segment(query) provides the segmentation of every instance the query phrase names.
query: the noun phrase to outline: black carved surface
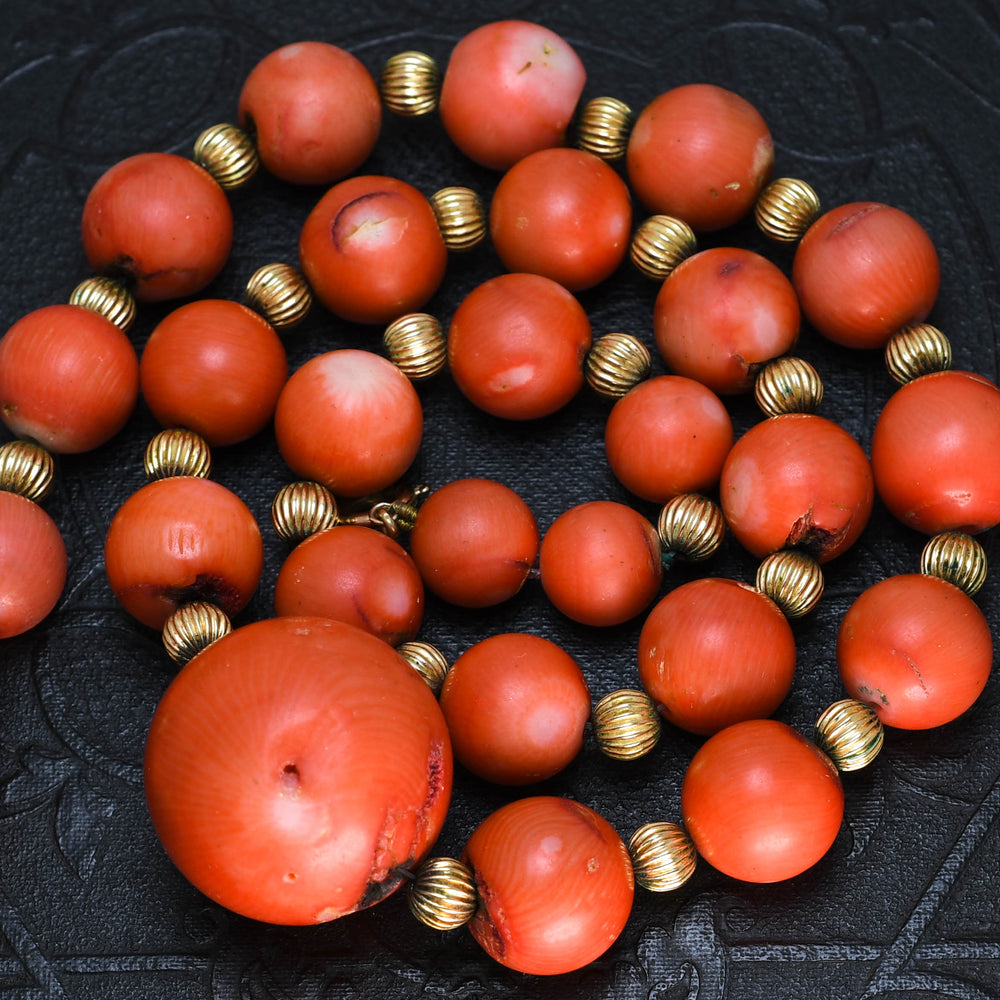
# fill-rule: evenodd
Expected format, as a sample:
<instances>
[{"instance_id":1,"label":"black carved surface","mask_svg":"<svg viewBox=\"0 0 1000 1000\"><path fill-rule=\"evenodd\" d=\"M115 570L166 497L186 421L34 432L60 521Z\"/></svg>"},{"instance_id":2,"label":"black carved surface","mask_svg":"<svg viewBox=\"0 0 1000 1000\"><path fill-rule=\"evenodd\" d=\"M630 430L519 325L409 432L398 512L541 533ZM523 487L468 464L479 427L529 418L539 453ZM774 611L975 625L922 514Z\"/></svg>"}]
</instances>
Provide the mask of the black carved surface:
<instances>
[{"instance_id":1,"label":"black carved surface","mask_svg":"<svg viewBox=\"0 0 1000 1000\"><path fill-rule=\"evenodd\" d=\"M141 452L158 427L141 406L125 431L95 453L59 459L56 490L46 505L66 537L71 564L65 595L45 624L0 646L0 994L9 1000L128 998L288 1000L353 997L558 997L687 1000L832 997L983 1000L1000 996L1000 687L995 676L972 711L937 732L891 734L875 765L845 779L848 812L840 836L824 861L787 884L749 887L702 866L685 887L663 898L640 891L625 934L600 961L575 974L545 980L509 972L485 957L464 930L435 933L414 922L399 894L371 910L319 928L294 930L263 926L219 910L185 882L162 853L146 815L140 770L146 726L173 671L156 637L118 609L102 572L102 539L115 509L142 483ZM49 0L30 4L1 0L0 16L0 187L3 329L30 310L64 300L88 270L78 241L81 206L92 182L120 157L150 149L188 153L196 134L212 123L233 120L240 83L258 59L280 44L316 37L349 48L376 74L387 57L408 47L428 51L443 65L454 42L482 22L513 15L545 24L570 40L588 67L587 98L610 93L638 108L672 85L707 79L739 92L759 107L776 137L776 174L807 177L828 207L861 199L882 200L912 213L934 238L942 259L942 292L930 319L951 337L957 366L997 379L1000 111L1000 10L989 1L716 0L712 2L488 2L207 0ZM544 530L566 507L595 498L630 500L608 471L601 440L608 404L586 393L550 420L514 426L474 411L445 375L421 388L427 432L412 478L434 485L474 474L503 480L527 499ZM838 621L859 591L888 574L915 570L922 540L877 509L859 546L827 568L827 591L819 611L795 627L800 659L794 689L777 716L807 732L821 709L842 695L832 652ZM547 606L536 583L507 605L475 615L430 601L422 635L452 658L485 634L532 630L562 643L586 672L594 697L636 683L636 623L605 631L574 626ZM596 807L627 837L642 821L678 818L681 776L699 740L670 730L652 756L635 765L612 764L589 745L567 772L530 790L570 795ZM233 198L237 235L230 263L206 294L237 299L252 270L271 260L295 260L298 230L319 193L260 178ZM387 116L379 146L364 170L397 175L427 192L464 183L487 196L496 177L464 160L448 143L436 117L409 122ZM894 387L877 355L836 348L805 329L799 349L825 376L824 414L854 433L867 450L875 418ZM265 581L237 624L271 615L270 588L286 550L268 526L269 501L290 476L266 432L245 445L215 451L213 476L243 497L265 527ZM581 296L597 333L621 328L651 342L652 286L626 266L604 286ZM455 801L436 853L455 855L480 819L517 793L485 785L459 770ZM286 340L291 366L340 345L379 348L377 332L346 325L318 310ZM429 310L446 321L464 294L500 269L489 248L455 260ZM756 248L787 269L792 259L744 225L704 241ZM708 570L752 582L755 562L728 541ZM995 572L977 599L1000 636L1000 591ZM169 306L144 308L132 334L138 349ZM751 401L735 400L730 409L740 432L760 418ZM675 571L663 590L707 569ZM986 552L1000 565L993 534Z\"/></svg>"}]
</instances>

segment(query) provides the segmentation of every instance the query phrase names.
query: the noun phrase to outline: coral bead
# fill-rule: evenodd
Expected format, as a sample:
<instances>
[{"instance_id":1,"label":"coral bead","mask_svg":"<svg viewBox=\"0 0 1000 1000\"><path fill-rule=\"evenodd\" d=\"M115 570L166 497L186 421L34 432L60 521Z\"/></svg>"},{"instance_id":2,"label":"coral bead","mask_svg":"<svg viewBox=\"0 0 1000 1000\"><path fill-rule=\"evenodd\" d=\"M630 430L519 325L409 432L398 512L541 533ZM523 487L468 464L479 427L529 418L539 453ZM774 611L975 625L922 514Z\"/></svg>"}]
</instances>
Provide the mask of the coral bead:
<instances>
[{"instance_id":1,"label":"coral bead","mask_svg":"<svg viewBox=\"0 0 1000 1000\"><path fill-rule=\"evenodd\" d=\"M796 252L793 267L793 282L805 317L816 330L834 342L853 348L883 348L893 334L908 324L923 321L936 300L941 273L936 249L926 231L908 213L880 203L861 202L843 205L825 214L808 229Z\"/></svg>"},{"instance_id":2,"label":"coral bead","mask_svg":"<svg viewBox=\"0 0 1000 1000\"><path fill-rule=\"evenodd\" d=\"M146 747L145 786L152 821L168 855L194 885L216 902L247 917L272 923L298 925L326 922L378 902L406 881L408 869L421 861L441 830L451 793L452 763L447 729L433 694L416 672L389 646L359 629L324 619L297 617L255 622L219 640L189 662L169 686L154 714Z\"/></svg>"},{"instance_id":3,"label":"coral bead","mask_svg":"<svg viewBox=\"0 0 1000 1000\"><path fill-rule=\"evenodd\" d=\"M835 841L843 820L844 795L838 771L826 755L789 726L774 720L753 720L738 723L709 738L693 757L683 781L681 803L684 824L701 856L721 872L746 882L767 883L792 878L818 862Z\"/></svg>"},{"instance_id":4,"label":"coral bead","mask_svg":"<svg viewBox=\"0 0 1000 1000\"><path fill-rule=\"evenodd\" d=\"M872 438L872 465L878 494L892 514L912 528L930 534L953 529L975 534L1000 522L1000 464L991 459L1000 454L1000 391L994 383L974 373L950 371L924 375L901 387L889 399L878 418Z\"/></svg>"},{"instance_id":5,"label":"coral bead","mask_svg":"<svg viewBox=\"0 0 1000 1000\"><path fill-rule=\"evenodd\" d=\"M97 273L128 276L134 283L133 292L138 301L151 302L191 295L201 290L220 272L228 257L233 236L233 220L229 203L219 184L198 164L170 153L144 153L125 159L108 170L91 189L84 206L82 220L82 244L89 263Z\"/></svg>"},{"instance_id":6,"label":"coral bead","mask_svg":"<svg viewBox=\"0 0 1000 1000\"><path fill-rule=\"evenodd\" d=\"M139 363L131 343L120 329L99 314L77 305L50 305L31 312L15 323L0 340L0 418L14 434L37 442L54 453L78 453L91 450L108 441L123 427L134 409L139 391Z\"/></svg>"},{"instance_id":7,"label":"coral bead","mask_svg":"<svg viewBox=\"0 0 1000 1000\"><path fill-rule=\"evenodd\" d=\"M423 411L418 395L409 380L389 361L370 352L346 349L323 353L304 363L289 379L278 400L275 416L277 443L284 460L297 475L322 483L339 496L355 497L377 492L396 482L409 467L419 450L423 429Z\"/></svg>"},{"instance_id":8,"label":"coral bead","mask_svg":"<svg viewBox=\"0 0 1000 1000\"><path fill-rule=\"evenodd\" d=\"M837 656L842 679L851 697L874 706L884 724L905 729L933 728L952 721L972 706L986 685L992 665L993 647L989 626L978 606L957 587L936 577L912 574L886 578L863 592L850 607L841 624L837 644Z\"/></svg>"},{"instance_id":9,"label":"coral bead","mask_svg":"<svg viewBox=\"0 0 1000 1000\"><path fill-rule=\"evenodd\" d=\"M347 51L324 42L310 41L285 45L264 57L249 74L239 96L238 114L241 127L254 132L257 151L265 168L280 179L299 184L332 184L361 166L373 150L381 129L381 102L375 81L362 63Z\"/></svg>"},{"instance_id":10,"label":"coral bead","mask_svg":"<svg viewBox=\"0 0 1000 1000\"><path fill-rule=\"evenodd\" d=\"M583 743L585 727L590 717L590 695L585 679L575 660L554 642L531 634L509 633L486 638L466 650L451 667L440 693L440 703L450 731L455 758L480 778L506 785L521 785L543 780L561 771L578 755Z\"/></svg>"},{"instance_id":11,"label":"coral bead","mask_svg":"<svg viewBox=\"0 0 1000 1000\"><path fill-rule=\"evenodd\" d=\"M539 25L517 20L506 20L483 25L462 38L451 53L442 84L439 107L442 123L450 138L462 152L476 162L491 169L506 170L518 160L538 150L562 145L586 79L586 70L572 47L559 35Z\"/></svg>"},{"instance_id":12,"label":"coral bead","mask_svg":"<svg viewBox=\"0 0 1000 1000\"><path fill-rule=\"evenodd\" d=\"M626 847L608 822L595 811L575 801L556 797L542 796L513 801L490 815L471 835L462 857L475 871L480 904L469 926L474 937L491 957L510 968L535 975L553 975L573 971L595 960L615 942L629 918L634 894L634 876Z\"/></svg>"}]
</instances>

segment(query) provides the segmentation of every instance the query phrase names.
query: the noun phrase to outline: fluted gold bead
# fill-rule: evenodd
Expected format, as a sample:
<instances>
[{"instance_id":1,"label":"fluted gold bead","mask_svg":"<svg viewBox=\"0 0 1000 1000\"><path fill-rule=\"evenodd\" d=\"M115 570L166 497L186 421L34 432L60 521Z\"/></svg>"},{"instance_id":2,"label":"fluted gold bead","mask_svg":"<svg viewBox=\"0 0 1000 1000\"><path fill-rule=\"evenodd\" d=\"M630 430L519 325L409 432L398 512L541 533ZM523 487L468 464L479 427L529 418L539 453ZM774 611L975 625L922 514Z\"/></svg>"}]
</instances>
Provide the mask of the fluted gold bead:
<instances>
[{"instance_id":1,"label":"fluted gold bead","mask_svg":"<svg viewBox=\"0 0 1000 1000\"><path fill-rule=\"evenodd\" d=\"M585 369L586 382L598 393L609 398L620 398L650 375L652 361L650 352L637 337L615 331L600 337L587 354Z\"/></svg>"},{"instance_id":2,"label":"fluted gold bead","mask_svg":"<svg viewBox=\"0 0 1000 1000\"><path fill-rule=\"evenodd\" d=\"M415 51L404 51L389 58L384 65L379 78L379 91L385 107L391 112L404 117L414 117L431 113L437 108L440 90L441 74L436 61L426 53Z\"/></svg>"},{"instance_id":3,"label":"fluted gold bead","mask_svg":"<svg viewBox=\"0 0 1000 1000\"><path fill-rule=\"evenodd\" d=\"M434 316L424 313L409 313L395 320L384 330L383 339L390 360L412 381L419 381L432 377L443 369L447 362L447 343L441 324Z\"/></svg>"},{"instance_id":4,"label":"fluted gold bead","mask_svg":"<svg viewBox=\"0 0 1000 1000\"><path fill-rule=\"evenodd\" d=\"M79 283L74 289L69 298L70 304L84 307L103 316L126 334L133 324L137 314L136 302L131 292L121 281L105 276L92 276Z\"/></svg>"},{"instance_id":5,"label":"fluted gold bead","mask_svg":"<svg viewBox=\"0 0 1000 1000\"><path fill-rule=\"evenodd\" d=\"M651 699L643 691L624 689L612 692L600 699L593 709L592 722L597 743L604 754L615 760L634 760L646 755L656 746L662 731L662 723Z\"/></svg>"},{"instance_id":6,"label":"fluted gold bead","mask_svg":"<svg viewBox=\"0 0 1000 1000\"><path fill-rule=\"evenodd\" d=\"M757 404L769 417L788 413L815 413L823 398L823 384L818 372L813 365L801 358L786 356L769 361L760 371L755 381L754 391Z\"/></svg>"},{"instance_id":7,"label":"fluted gold bead","mask_svg":"<svg viewBox=\"0 0 1000 1000\"><path fill-rule=\"evenodd\" d=\"M283 540L296 543L318 532L335 526L339 522L337 502L329 489L318 482L300 481L286 485L279 490L272 502L271 509L272 523L277 533Z\"/></svg>"},{"instance_id":8,"label":"fluted gold bead","mask_svg":"<svg viewBox=\"0 0 1000 1000\"><path fill-rule=\"evenodd\" d=\"M429 643L421 641L412 641L402 643L397 647L397 651L421 676L435 694L439 691L444 682L449 668L447 660L437 647Z\"/></svg>"},{"instance_id":9,"label":"fluted gold bead","mask_svg":"<svg viewBox=\"0 0 1000 1000\"><path fill-rule=\"evenodd\" d=\"M891 376L898 384L903 385L922 375L950 369L952 364L952 353L950 341L942 331L930 324L918 323L904 327L891 337L885 348L885 364Z\"/></svg>"},{"instance_id":10,"label":"fluted gold bead","mask_svg":"<svg viewBox=\"0 0 1000 1000\"><path fill-rule=\"evenodd\" d=\"M192 431L181 428L172 428L159 432L150 442L143 457L146 476L151 481L179 476L208 477L211 470L211 455L208 443L199 435Z\"/></svg>"},{"instance_id":11,"label":"fluted gold bead","mask_svg":"<svg viewBox=\"0 0 1000 1000\"><path fill-rule=\"evenodd\" d=\"M261 267L252 275L247 284L245 294L248 305L262 315L277 330L290 329L305 319L311 308L313 300L312 292L302 273L295 267L282 263L272 263Z\"/></svg>"},{"instance_id":12,"label":"fluted gold bead","mask_svg":"<svg viewBox=\"0 0 1000 1000\"><path fill-rule=\"evenodd\" d=\"M822 570L816 560L806 553L790 549L773 553L764 559L758 568L756 576L756 587L779 606L787 618L799 618L811 612L819 602L824 590L824 578Z\"/></svg>"},{"instance_id":13,"label":"fluted gold bead","mask_svg":"<svg viewBox=\"0 0 1000 1000\"><path fill-rule=\"evenodd\" d=\"M636 881L648 891L665 892L677 889L689 880L695 871L697 860L697 853L691 838L679 824L662 821L645 824L637 829L630 838L628 848L632 861Z\"/></svg>"},{"instance_id":14,"label":"fluted gold bead","mask_svg":"<svg viewBox=\"0 0 1000 1000\"><path fill-rule=\"evenodd\" d=\"M831 705L820 715L815 728L815 742L831 759L841 772L861 769L871 763L881 750L884 739L883 727L876 710L871 706L852 699L844 699Z\"/></svg>"},{"instance_id":15,"label":"fluted gold bead","mask_svg":"<svg viewBox=\"0 0 1000 1000\"><path fill-rule=\"evenodd\" d=\"M610 163L618 162L625 156L634 119L632 109L622 101L609 97L598 97L588 102L581 113L577 128L577 147L591 153Z\"/></svg>"},{"instance_id":16,"label":"fluted gold bead","mask_svg":"<svg viewBox=\"0 0 1000 1000\"><path fill-rule=\"evenodd\" d=\"M630 257L634 265L646 276L658 281L662 281L687 257L697 250L697 241L693 230L682 220L663 215L655 215L645 220L637 229L630 244Z\"/></svg>"},{"instance_id":17,"label":"fluted gold bead","mask_svg":"<svg viewBox=\"0 0 1000 1000\"><path fill-rule=\"evenodd\" d=\"M940 533L929 539L922 551L919 570L925 575L938 577L958 587L971 597L984 585L988 571L988 563L985 551L977 539L963 532L951 531Z\"/></svg>"},{"instance_id":18,"label":"fluted gold bead","mask_svg":"<svg viewBox=\"0 0 1000 1000\"><path fill-rule=\"evenodd\" d=\"M219 607L206 602L192 602L176 609L168 618L163 628L162 637L164 646L171 659L182 666L204 649L230 632L232 628L229 618Z\"/></svg>"},{"instance_id":19,"label":"fluted gold bead","mask_svg":"<svg viewBox=\"0 0 1000 1000\"><path fill-rule=\"evenodd\" d=\"M0 490L15 493L37 503L44 499L50 492L54 479L54 459L48 451L36 443L24 440L15 440L0 445Z\"/></svg>"},{"instance_id":20,"label":"fluted gold bead","mask_svg":"<svg viewBox=\"0 0 1000 1000\"><path fill-rule=\"evenodd\" d=\"M802 180L791 178L779 178L769 184L759 196L755 208L755 219L760 230L773 241L784 243L794 243L800 239L820 214L820 201L812 187Z\"/></svg>"},{"instance_id":21,"label":"fluted gold bead","mask_svg":"<svg viewBox=\"0 0 1000 1000\"><path fill-rule=\"evenodd\" d=\"M223 123L204 130L196 140L193 154L195 162L209 173L224 190L234 190L246 184L256 173L259 168L259 158L255 145L248 134L233 124Z\"/></svg>"},{"instance_id":22,"label":"fluted gold bead","mask_svg":"<svg viewBox=\"0 0 1000 1000\"><path fill-rule=\"evenodd\" d=\"M658 517L657 530L664 552L681 557L688 561L697 562L710 558L719 548L724 538L726 525L721 507L709 498L696 494L681 494L664 504Z\"/></svg>"},{"instance_id":23,"label":"fluted gold bead","mask_svg":"<svg viewBox=\"0 0 1000 1000\"><path fill-rule=\"evenodd\" d=\"M462 862L451 858L435 857L423 861L407 893L407 900L411 913L425 925L438 930L450 930L463 926L473 917L478 905L478 895L473 871Z\"/></svg>"},{"instance_id":24,"label":"fluted gold bead","mask_svg":"<svg viewBox=\"0 0 1000 1000\"><path fill-rule=\"evenodd\" d=\"M473 249L484 239L487 231L487 219L482 201L477 193L467 187L451 186L435 192L429 200L448 251L459 253Z\"/></svg>"}]
</instances>

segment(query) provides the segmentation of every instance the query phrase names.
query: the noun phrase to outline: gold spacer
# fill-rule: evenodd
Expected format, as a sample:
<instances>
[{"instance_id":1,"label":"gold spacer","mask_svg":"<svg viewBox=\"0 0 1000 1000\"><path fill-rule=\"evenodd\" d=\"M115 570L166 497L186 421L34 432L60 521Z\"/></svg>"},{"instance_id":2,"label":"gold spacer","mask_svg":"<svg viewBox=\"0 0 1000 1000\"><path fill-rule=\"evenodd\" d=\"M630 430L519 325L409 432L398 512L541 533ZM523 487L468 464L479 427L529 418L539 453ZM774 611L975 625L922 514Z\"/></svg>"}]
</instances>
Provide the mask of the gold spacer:
<instances>
[{"instance_id":1,"label":"gold spacer","mask_svg":"<svg viewBox=\"0 0 1000 1000\"><path fill-rule=\"evenodd\" d=\"M430 113L437 109L440 89L441 74L436 61L425 53L417 51L404 51L389 58L384 65L380 75L378 86L382 100L388 110L400 116L415 117Z\"/></svg>"},{"instance_id":2,"label":"gold spacer","mask_svg":"<svg viewBox=\"0 0 1000 1000\"><path fill-rule=\"evenodd\" d=\"M487 230L486 213L481 199L472 189L452 185L435 192L429 199L448 252L458 253L469 251L484 240Z\"/></svg>"},{"instance_id":3,"label":"gold spacer","mask_svg":"<svg viewBox=\"0 0 1000 1000\"><path fill-rule=\"evenodd\" d=\"M831 759L840 771L859 770L872 762L881 750L884 739L883 727L876 710L871 706L852 699L844 699L829 706L818 718L815 728L815 742Z\"/></svg>"},{"instance_id":4,"label":"gold spacer","mask_svg":"<svg viewBox=\"0 0 1000 1000\"><path fill-rule=\"evenodd\" d=\"M383 343L388 352L389 358L411 381L419 381L432 377L443 369L447 362L447 342L440 323L434 316L424 313L411 313L396 319L384 330Z\"/></svg>"},{"instance_id":5,"label":"gold spacer","mask_svg":"<svg viewBox=\"0 0 1000 1000\"><path fill-rule=\"evenodd\" d=\"M199 135L194 145L193 154L194 161L209 173L224 190L229 191L243 186L255 175L259 167L259 157L253 141L248 134L233 124L223 123L208 128Z\"/></svg>"},{"instance_id":6,"label":"gold spacer","mask_svg":"<svg viewBox=\"0 0 1000 1000\"><path fill-rule=\"evenodd\" d=\"M602 396L613 398L621 397L649 376L652 364L651 354L644 344L634 336L618 332L613 332L600 337L587 354L585 369L587 383Z\"/></svg>"},{"instance_id":7,"label":"gold spacer","mask_svg":"<svg viewBox=\"0 0 1000 1000\"><path fill-rule=\"evenodd\" d=\"M618 162L625 156L634 119L632 109L622 101L609 97L598 97L588 102L582 110L577 128L577 147L591 153L610 163Z\"/></svg>"},{"instance_id":8,"label":"gold spacer","mask_svg":"<svg viewBox=\"0 0 1000 1000\"><path fill-rule=\"evenodd\" d=\"M397 648L397 652L418 672L435 694L439 691L444 682L449 668L447 660L438 648L429 643L421 641L413 641L400 644Z\"/></svg>"},{"instance_id":9,"label":"gold spacer","mask_svg":"<svg viewBox=\"0 0 1000 1000\"><path fill-rule=\"evenodd\" d=\"M648 277L662 282L686 258L697 250L697 241L693 230L682 220L663 215L655 215L645 220L635 232L630 247L630 258L639 271Z\"/></svg>"},{"instance_id":10,"label":"gold spacer","mask_svg":"<svg viewBox=\"0 0 1000 1000\"><path fill-rule=\"evenodd\" d=\"M289 329L302 321L310 311L313 299L309 286L301 272L293 266L282 263L273 263L261 267L252 275L247 284L245 294L248 305L259 313L277 330Z\"/></svg>"},{"instance_id":11,"label":"gold spacer","mask_svg":"<svg viewBox=\"0 0 1000 1000\"><path fill-rule=\"evenodd\" d=\"M785 356L768 362L760 371L755 381L754 390L756 402L766 415L771 417L789 413L815 413L821 403L824 391L822 381L816 369L808 362L800 358Z\"/></svg>"},{"instance_id":12,"label":"gold spacer","mask_svg":"<svg viewBox=\"0 0 1000 1000\"><path fill-rule=\"evenodd\" d=\"M693 842L681 825L662 821L645 824L635 831L629 841L628 848L632 860L636 881L646 889L656 892L673 891L688 881L694 873L697 861L697 853Z\"/></svg>"},{"instance_id":13,"label":"gold spacer","mask_svg":"<svg viewBox=\"0 0 1000 1000\"><path fill-rule=\"evenodd\" d=\"M885 348L885 363L892 378L901 385L923 375L950 369L952 364L952 352L950 342L944 333L932 325L923 322L904 327L891 337Z\"/></svg>"},{"instance_id":14,"label":"gold spacer","mask_svg":"<svg viewBox=\"0 0 1000 1000\"><path fill-rule=\"evenodd\" d=\"M779 178L769 184L759 196L755 208L755 218L759 229L772 240L783 243L794 243L801 239L820 213L820 201L814 189L804 181L793 178Z\"/></svg>"},{"instance_id":15,"label":"gold spacer","mask_svg":"<svg viewBox=\"0 0 1000 1000\"><path fill-rule=\"evenodd\" d=\"M985 582L988 570L988 564L985 551L977 539L963 532L949 531L934 535L925 545L921 554L920 569L922 574L941 578L958 587L971 597L979 591Z\"/></svg>"},{"instance_id":16,"label":"gold spacer","mask_svg":"<svg viewBox=\"0 0 1000 1000\"><path fill-rule=\"evenodd\" d=\"M756 587L778 605L787 618L799 618L811 612L819 602L824 590L824 575L818 563L812 556L798 550L786 549L767 556L758 567L756 578Z\"/></svg>"},{"instance_id":17,"label":"gold spacer","mask_svg":"<svg viewBox=\"0 0 1000 1000\"><path fill-rule=\"evenodd\" d=\"M712 556L719 548L724 538L726 525L721 508L714 501L697 494L683 494L673 498L662 507L658 519L657 530L664 552L679 556L691 562L702 561Z\"/></svg>"},{"instance_id":18,"label":"gold spacer","mask_svg":"<svg viewBox=\"0 0 1000 1000\"><path fill-rule=\"evenodd\" d=\"M54 479L54 460L51 454L36 443L24 440L15 440L0 445L0 491L11 492L37 503L43 500L50 492Z\"/></svg>"},{"instance_id":19,"label":"gold spacer","mask_svg":"<svg viewBox=\"0 0 1000 1000\"><path fill-rule=\"evenodd\" d=\"M160 432L149 442L144 457L144 466L147 479L152 480L183 476L207 478L211 470L211 457L209 445L201 436L192 431L181 428L172 428Z\"/></svg>"},{"instance_id":20,"label":"gold spacer","mask_svg":"<svg viewBox=\"0 0 1000 1000\"><path fill-rule=\"evenodd\" d=\"M407 894L407 901L412 914L425 925L438 930L451 930L464 925L471 919L478 906L478 896L473 870L462 862L450 858L438 857L427 859L419 868Z\"/></svg>"},{"instance_id":21,"label":"gold spacer","mask_svg":"<svg viewBox=\"0 0 1000 1000\"><path fill-rule=\"evenodd\" d=\"M207 647L233 630L228 616L218 607L206 602L193 602L178 607L169 617L164 625L162 635L163 643L169 656L177 663L183 665Z\"/></svg>"},{"instance_id":22,"label":"gold spacer","mask_svg":"<svg viewBox=\"0 0 1000 1000\"><path fill-rule=\"evenodd\" d=\"M662 723L653 703L645 691L622 689L606 695L595 705L592 715L592 722L597 743L604 754L615 760L635 760L649 753L658 743L662 730Z\"/></svg>"},{"instance_id":23,"label":"gold spacer","mask_svg":"<svg viewBox=\"0 0 1000 1000\"><path fill-rule=\"evenodd\" d=\"M329 488L315 482L302 481L289 484L280 489L273 500L271 508L272 523L278 535L285 541L298 542L316 533L333 527L339 523L337 503Z\"/></svg>"},{"instance_id":24,"label":"gold spacer","mask_svg":"<svg viewBox=\"0 0 1000 1000\"><path fill-rule=\"evenodd\" d=\"M137 314L137 308L135 300L128 288L116 279L103 276L94 276L79 283L70 295L69 304L81 306L97 313L107 319L120 329L123 333L127 333L133 324Z\"/></svg>"}]
</instances>

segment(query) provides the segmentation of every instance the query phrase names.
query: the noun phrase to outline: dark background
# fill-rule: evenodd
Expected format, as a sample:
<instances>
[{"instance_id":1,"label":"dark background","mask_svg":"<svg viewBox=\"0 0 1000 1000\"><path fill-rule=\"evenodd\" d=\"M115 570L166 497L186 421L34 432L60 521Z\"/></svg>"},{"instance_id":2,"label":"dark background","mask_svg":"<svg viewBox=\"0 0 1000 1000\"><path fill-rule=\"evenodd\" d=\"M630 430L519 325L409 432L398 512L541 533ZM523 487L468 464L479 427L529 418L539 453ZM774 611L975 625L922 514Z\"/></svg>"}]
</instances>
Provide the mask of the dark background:
<instances>
[{"instance_id":1,"label":"dark background","mask_svg":"<svg viewBox=\"0 0 1000 1000\"><path fill-rule=\"evenodd\" d=\"M743 886L702 865L685 888L664 897L638 891L633 917L615 947L585 971L549 980L514 974L486 958L463 929L441 935L414 922L400 894L367 912L310 930L275 929L225 913L187 885L163 855L146 815L140 775L144 736L153 708L174 671L155 636L117 608L102 572L102 539L115 510L143 481L140 455L157 427L142 405L124 432L93 454L59 459L57 486L46 507L64 531L71 563L64 598L43 626L0 647L0 996L16 1000L46 997L295 1000L360 996L666 998L983 998L1000 996L1000 785L1000 694L995 676L972 711L937 732L889 734L884 753L868 771L845 777L848 815L827 858L796 880L773 886ZM241 82L258 59L281 44L313 38L341 44L377 74L386 58L407 48L423 49L445 64L453 43L478 24L510 15L543 23L571 41L589 70L585 99L610 93L638 109L666 88L707 80L737 91L761 109L776 139L776 173L808 178L826 205L880 199L912 213L932 235L942 258L942 288L931 319L952 338L956 366L997 379L997 253L1000 225L994 170L1000 150L1000 13L993 2L850 2L729 0L712 3L485 2L279 3L274 0L7 2L0 3L0 194L3 330L29 310L64 300L88 271L79 243L79 215L89 187L114 161L144 150L188 151L207 125L233 120ZM586 392L550 420L513 426L474 411L445 374L421 389L427 434L412 478L436 485L471 474L500 479L527 499L543 529L572 504L599 498L629 500L607 469L601 438L609 404ZM915 570L923 541L877 509L858 547L827 568L827 593L817 614L795 626L800 658L794 689L777 716L807 732L823 707L842 696L833 653L838 620L857 593L888 574ZM478 638L504 630L531 630L563 643L582 665L595 698L621 686L635 686L638 623L606 631L576 627L548 607L531 581L518 598L485 614L468 614L430 601L423 634L452 659ZM625 837L647 819L678 819L682 771L700 741L669 729L654 754L637 765L614 764L588 748L563 775L527 791L570 795L601 810ZM233 198L237 235L230 263L206 295L235 298L259 264L295 260L298 230L320 193L260 178ZM395 174L429 194L448 184L467 184L487 198L496 178L454 152L435 117L408 122L388 117L366 172ZM874 421L893 388L879 355L837 349L804 328L799 351L822 371L827 391L822 411L869 447ZM260 592L236 624L271 615L270 588L287 549L269 529L269 500L290 477L268 432L240 447L215 450L214 477L246 499L263 526L268 560ZM597 333L625 329L650 344L654 287L626 266L603 287L581 296ZM486 786L459 769L454 804L436 853L456 854L477 822L517 792ZM380 347L378 331L351 327L318 310L286 339L291 367L336 346ZM463 295L500 268L488 247L456 260L429 309L446 322ZM756 564L731 541L707 568L679 571L663 587L706 572L752 582ZM767 246L748 224L700 243L750 246L788 269L792 252ZM998 635L1000 592L994 575L977 598ZM132 334L138 349L169 306L144 308ZM761 418L751 401L729 401L738 432Z\"/></svg>"}]
</instances>

